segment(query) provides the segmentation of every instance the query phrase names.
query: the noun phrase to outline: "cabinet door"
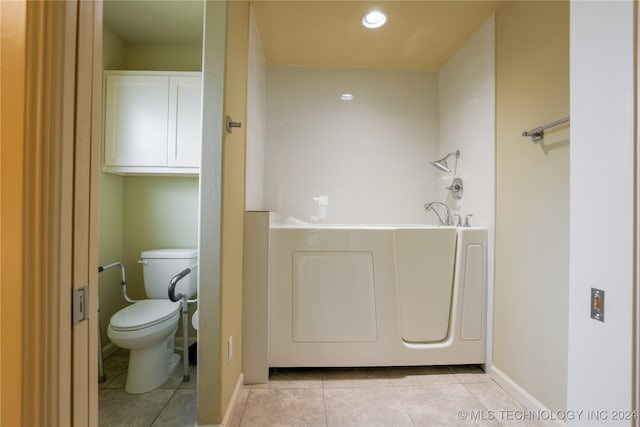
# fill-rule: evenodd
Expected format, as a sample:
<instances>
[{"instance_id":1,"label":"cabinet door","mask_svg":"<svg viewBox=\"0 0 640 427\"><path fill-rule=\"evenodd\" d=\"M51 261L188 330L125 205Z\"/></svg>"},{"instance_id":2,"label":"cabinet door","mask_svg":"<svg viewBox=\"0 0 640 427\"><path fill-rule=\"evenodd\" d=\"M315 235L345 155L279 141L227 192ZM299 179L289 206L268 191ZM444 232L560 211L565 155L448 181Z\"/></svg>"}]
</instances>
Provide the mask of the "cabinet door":
<instances>
[{"instance_id":1,"label":"cabinet door","mask_svg":"<svg viewBox=\"0 0 640 427\"><path fill-rule=\"evenodd\" d=\"M170 76L169 105L170 110L169 115L168 165L176 167L200 167L202 131L201 124L201 89L202 85L200 76L188 76L178 77Z\"/></svg>"},{"instance_id":2,"label":"cabinet door","mask_svg":"<svg viewBox=\"0 0 640 427\"><path fill-rule=\"evenodd\" d=\"M142 75L138 76L126 75L108 75L106 80L105 153L105 166L167 166L167 138L169 103L169 77Z\"/></svg>"}]
</instances>

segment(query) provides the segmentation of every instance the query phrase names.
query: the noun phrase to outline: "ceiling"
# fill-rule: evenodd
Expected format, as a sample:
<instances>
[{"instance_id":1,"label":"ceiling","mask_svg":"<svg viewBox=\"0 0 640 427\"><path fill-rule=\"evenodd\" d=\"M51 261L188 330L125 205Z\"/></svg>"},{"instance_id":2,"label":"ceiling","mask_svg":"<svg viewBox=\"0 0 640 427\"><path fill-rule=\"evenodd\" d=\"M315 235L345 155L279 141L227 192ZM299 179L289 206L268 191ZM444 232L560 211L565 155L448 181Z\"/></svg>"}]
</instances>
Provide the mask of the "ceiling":
<instances>
[{"instance_id":1,"label":"ceiling","mask_svg":"<svg viewBox=\"0 0 640 427\"><path fill-rule=\"evenodd\" d=\"M268 65L294 66L424 70L437 71L496 10L504 2L494 1L381 1L338 1L258 1L253 4L257 25ZM388 16L386 25L377 29L367 29L360 24L361 17L373 7L382 11Z\"/></svg>"},{"instance_id":2,"label":"ceiling","mask_svg":"<svg viewBox=\"0 0 640 427\"><path fill-rule=\"evenodd\" d=\"M437 71L492 14L502 5L505 1L423 1L297 0L281 1L259 0L252 3L267 63L276 66L293 66L416 70ZM106 24L127 43L202 43L203 2L188 0L145 0L127 1L107 0L104 4L104 19ZM384 11L388 18L386 26L376 29L366 29L360 23L361 15L374 8Z\"/></svg>"}]
</instances>

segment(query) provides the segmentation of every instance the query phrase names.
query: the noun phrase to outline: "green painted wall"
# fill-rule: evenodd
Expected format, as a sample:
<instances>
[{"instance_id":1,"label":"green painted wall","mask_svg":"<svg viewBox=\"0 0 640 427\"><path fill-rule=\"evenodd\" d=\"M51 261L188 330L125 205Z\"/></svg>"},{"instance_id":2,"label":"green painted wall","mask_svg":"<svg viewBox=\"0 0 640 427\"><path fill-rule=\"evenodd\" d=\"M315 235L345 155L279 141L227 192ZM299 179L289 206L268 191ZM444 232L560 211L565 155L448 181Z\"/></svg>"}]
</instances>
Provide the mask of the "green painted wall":
<instances>
[{"instance_id":1,"label":"green painted wall","mask_svg":"<svg viewBox=\"0 0 640 427\"><path fill-rule=\"evenodd\" d=\"M128 295L136 300L146 298L141 264L138 263L142 251L151 249L174 248L197 248L198 236L199 194L199 177L126 176L124 180L123 211L123 258L127 269ZM189 319L189 330L188 337L198 336ZM196 304L189 304L190 320L196 308ZM182 338L182 320L175 338Z\"/></svg>"},{"instance_id":2,"label":"green painted wall","mask_svg":"<svg viewBox=\"0 0 640 427\"><path fill-rule=\"evenodd\" d=\"M127 271L127 280L130 285L130 296L137 298L147 298L143 290L142 267L138 262L141 251L162 248L196 248L198 235L198 177L126 176L124 180L123 209L123 256Z\"/></svg>"},{"instance_id":3,"label":"green painted wall","mask_svg":"<svg viewBox=\"0 0 640 427\"><path fill-rule=\"evenodd\" d=\"M103 58L103 69L112 70L122 69L125 65L126 57L126 47L124 41L107 26L103 26L103 50L102 54Z\"/></svg>"},{"instance_id":4,"label":"green painted wall","mask_svg":"<svg viewBox=\"0 0 640 427\"><path fill-rule=\"evenodd\" d=\"M124 192L123 177L115 175L100 173L99 236L99 264L104 265L123 260L123 196ZM127 305L122 295L120 270L116 268L99 273L99 298L102 340L104 346L111 342L106 334L109 320L118 310Z\"/></svg>"},{"instance_id":5,"label":"green painted wall","mask_svg":"<svg viewBox=\"0 0 640 427\"><path fill-rule=\"evenodd\" d=\"M112 174L100 173L99 209L99 264L103 265L123 260L123 211L124 177ZM110 342L106 332L111 316L127 305L123 297L120 284L121 280L119 268L114 268L99 274L99 301L101 322L102 346L107 346ZM125 57L125 46L122 40L107 27L104 27L103 38L103 69L120 69L124 63Z\"/></svg>"},{"instance_id":6,"label":"green painted wall","mask_svg":"<svg viewBox=\"0 0 640 427\"><path fill-rule=\"evenodd\" d=\"M100 190L99 261L101 265L119 260L125 263L129 296L136 299L146 298L143 285L141 265L137 263L141 251L158 248L197 248L199 178L179 176L123 176L101 173ZM132 44L122 39L109 28L104 26L103 41L103 68L111 70L132 70L201 71L202 46L183 45ZM127 305L122 295L119 269L113 269L100 274L100 304L103 347L110 344L106 332L111 316L120 309ZM196 332L190 327L189 336L196 337ZM195 304L190 308L191 314L195 309ZM181 327L176 337L181 337Z\"/></svg>"},{"instance_id":7,"label":"green painted wall","mask_svg":"<svg viewBox=\"0 0 640 427\"><path fill-rule=\"evenodd\" d=\"M127 44L125 56L126 60L125 69L131 70L182 71L201 71L202 65L202 45L183 44L169 45L147 44Z\"/></svg>"}]
</instances>

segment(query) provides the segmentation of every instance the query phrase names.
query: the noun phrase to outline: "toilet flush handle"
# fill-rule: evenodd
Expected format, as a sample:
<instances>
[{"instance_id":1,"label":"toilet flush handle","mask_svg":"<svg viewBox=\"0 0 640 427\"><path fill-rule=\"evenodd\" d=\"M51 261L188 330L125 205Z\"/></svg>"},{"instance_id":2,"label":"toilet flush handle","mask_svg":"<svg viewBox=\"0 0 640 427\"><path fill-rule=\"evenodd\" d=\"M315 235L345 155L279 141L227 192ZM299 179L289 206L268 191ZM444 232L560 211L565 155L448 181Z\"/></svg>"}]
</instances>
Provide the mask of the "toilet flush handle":
<instances>
[{"instance_id":1,"label":"toilet flush handle","mask_svg":"<svg viewBox=\"0 0 640 427\"><path fill-rule=\"evenodd\" d=\"M147 265L148 263L148 261L146 260L141 259L139 260L138 261L139 264Z\"/></svg>"}]
</instances>

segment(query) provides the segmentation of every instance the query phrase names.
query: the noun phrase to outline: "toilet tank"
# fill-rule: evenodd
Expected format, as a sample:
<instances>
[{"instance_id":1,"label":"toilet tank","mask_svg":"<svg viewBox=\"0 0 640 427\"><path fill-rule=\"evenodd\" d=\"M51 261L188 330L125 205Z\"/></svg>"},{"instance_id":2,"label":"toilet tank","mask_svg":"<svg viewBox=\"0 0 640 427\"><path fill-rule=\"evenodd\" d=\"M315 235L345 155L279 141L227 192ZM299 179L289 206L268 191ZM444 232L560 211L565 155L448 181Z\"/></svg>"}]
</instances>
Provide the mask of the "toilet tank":
<instances>
[{"instance_id":1,"label":"toilet tank","mask_svg":"<svg viewBox=\"0 0 640 427\"><path fill-rule=\"evenodd\" d=\"M186 294L188 298L192 298L197 292L197 270L192 269L197 265L197 249L155 249L141 252L141 262L143 266L143 273L144 287L148 298L155 299L168 299L168 289L170 281L176 275L188 267L193 270L192 272L179 281L175 291L176 295L180 293Z\"/></svg>"}]
</instances>

